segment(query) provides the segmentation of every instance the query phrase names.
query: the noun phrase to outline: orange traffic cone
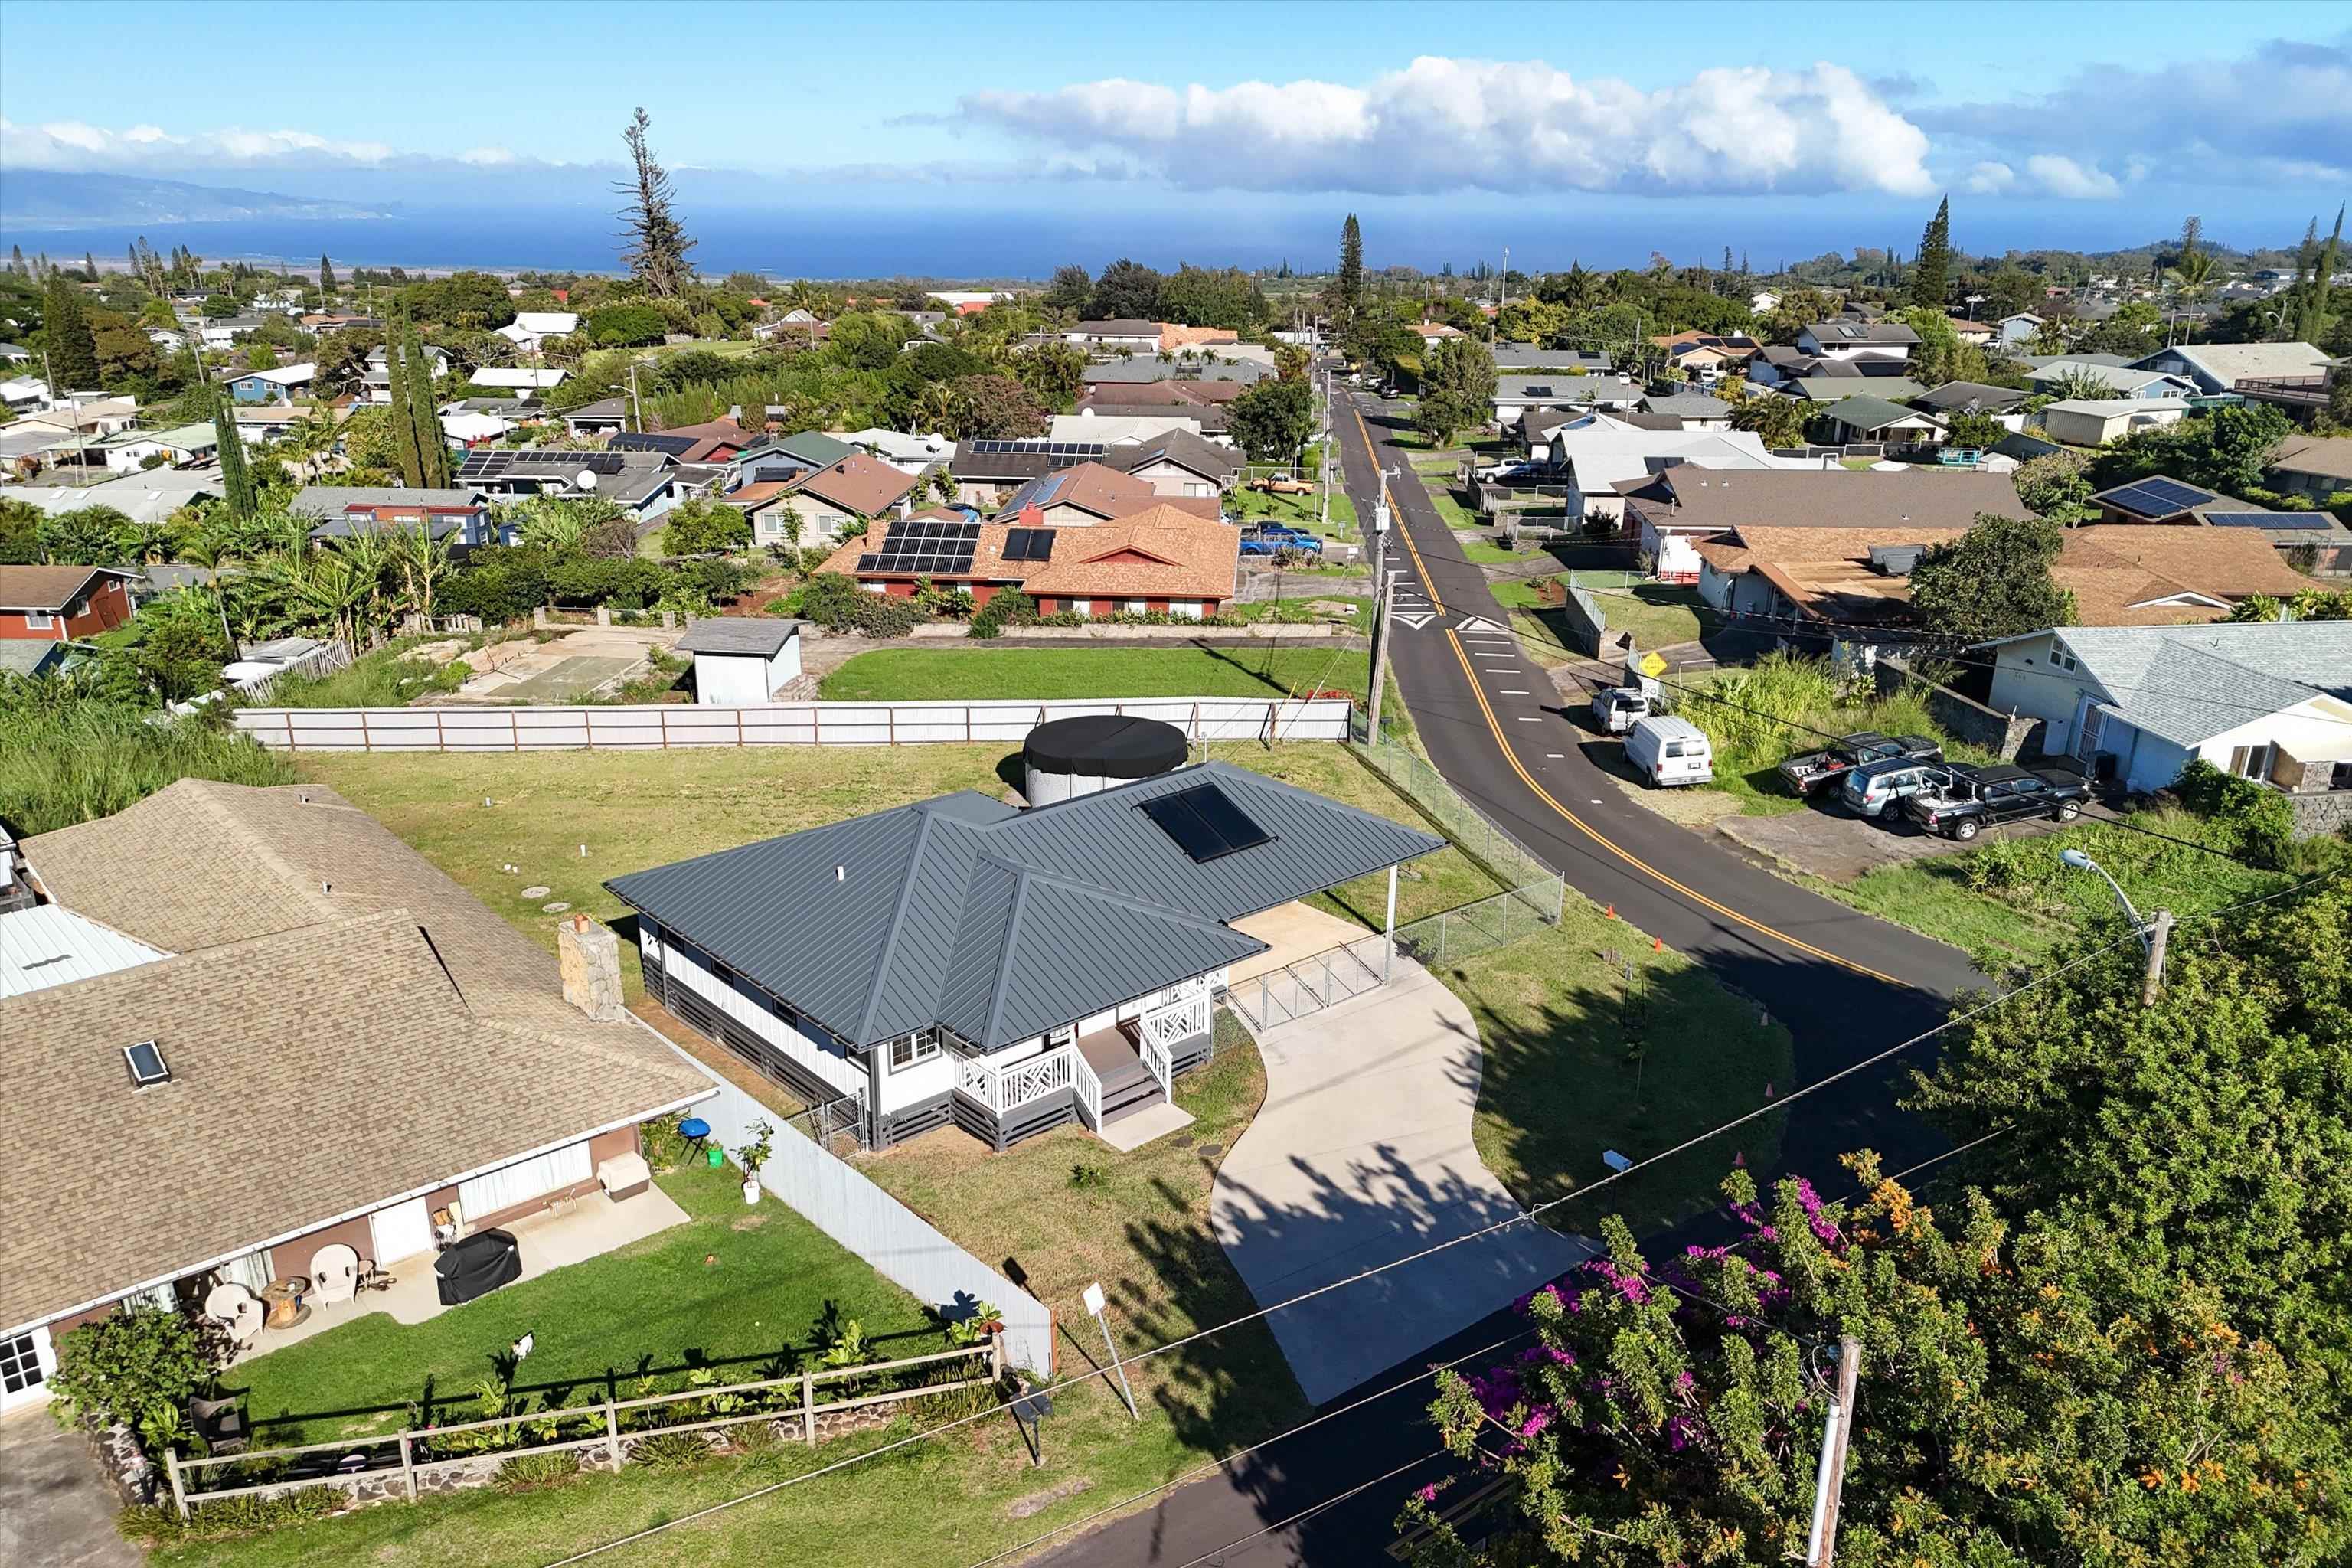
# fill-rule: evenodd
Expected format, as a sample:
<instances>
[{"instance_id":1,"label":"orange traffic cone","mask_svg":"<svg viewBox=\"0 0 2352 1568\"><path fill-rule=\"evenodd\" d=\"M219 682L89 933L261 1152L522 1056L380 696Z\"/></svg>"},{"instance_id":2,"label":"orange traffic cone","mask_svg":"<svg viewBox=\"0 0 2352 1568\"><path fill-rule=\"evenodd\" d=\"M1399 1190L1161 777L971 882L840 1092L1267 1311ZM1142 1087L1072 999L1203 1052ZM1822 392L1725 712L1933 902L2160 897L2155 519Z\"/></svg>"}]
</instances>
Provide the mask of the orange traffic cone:
<instances>
[{"instance_id":1,"label":"orange traffic cone","mask_svg":"<svg viewBox=\"0 0 2352 1568\"><path fill-rule=\"evenodd\" d=\"M1664 948L1662 938L1654 936L1654 952L1663 952Z\"/></svg>"},{"instance_id":2,"label":"orange traffic cone","mask_svg":"<svg viewBox=\"0 0 2352 1568\"><path fill-rule=\"evenodd\" d=\"M1604 906L1604 919L1614 920L1616 917L1612 902Z\"/></svg>"},{"instance_id":3,"label":"orange traffic cone","mask_svg":"<svg viewBox=\"0 0 2352 1568\"><path fill-rule=\"evenodd\" d=\"M1735 1152L1735 1167L1744 1168L1744 1151L1739 1151Z\"/></svg>"},{"instance_id":4,"label":"orange traffic cone","mask_svg":"<svg viewBox=\"0 0 2352 1568\"><path fill-rule=\"evenodd\" d=\"M1777 1098L1773 1085L1769 1080L1765 1088L1765 1095L1768 1100Z\"/></svg>"}]
</instances>

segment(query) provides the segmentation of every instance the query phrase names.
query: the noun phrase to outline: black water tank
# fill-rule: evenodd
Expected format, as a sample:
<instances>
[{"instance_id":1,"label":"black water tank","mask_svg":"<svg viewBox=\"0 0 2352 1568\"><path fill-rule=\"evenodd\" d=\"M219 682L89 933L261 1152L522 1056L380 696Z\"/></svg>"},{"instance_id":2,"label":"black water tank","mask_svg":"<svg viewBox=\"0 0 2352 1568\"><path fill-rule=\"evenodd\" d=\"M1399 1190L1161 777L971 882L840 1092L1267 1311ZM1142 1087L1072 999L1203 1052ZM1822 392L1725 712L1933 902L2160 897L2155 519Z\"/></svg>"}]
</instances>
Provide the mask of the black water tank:
<instances>
[{"instance_id":1,"label":"black water tank","mask_svg":"<svg viewBox=\"0 0 2352 1568\"><path fill-rule=\"evenodd\" d=\"M1055 720L1031 730L1024 743L1025 795L1031 806L1039 806L1168 772L1185 763L1190 751L1184 731L1176 725L1154 720L1108 715L1091 715Z\"/></svg>"}]
</instances>

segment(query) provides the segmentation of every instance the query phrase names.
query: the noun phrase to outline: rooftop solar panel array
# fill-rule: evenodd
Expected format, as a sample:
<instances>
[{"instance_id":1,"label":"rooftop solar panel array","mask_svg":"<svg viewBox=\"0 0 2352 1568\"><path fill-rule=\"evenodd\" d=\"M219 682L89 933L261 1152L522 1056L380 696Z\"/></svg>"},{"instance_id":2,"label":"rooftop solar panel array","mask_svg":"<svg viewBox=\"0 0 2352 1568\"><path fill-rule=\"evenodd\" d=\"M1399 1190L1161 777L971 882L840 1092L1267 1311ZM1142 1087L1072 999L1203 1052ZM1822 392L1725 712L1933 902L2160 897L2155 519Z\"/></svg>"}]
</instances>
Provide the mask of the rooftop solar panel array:
<instances>
[{"instance_id":1,"label":"rooftop solar panel array","mask_svg":"<svg viewBox=\"0 0 2352 1568\"><path fill-rule=\"evenodd\" d=\"M2205 522L2214 526L2296 530L2324 530L2330 527L2330 520L2326 514L2252 510L2209 511L2202 514Z\"/></svg>"},{"instance_id":2,"label":"rooftop solar panel array","mask_svg":"<svg viewBox=\"0 0 2352 1568\"><path fill-rule=\"evenodd\" d=\"M1055 530L1048 528L1016 528L1009 529L1003 557L1009 562L1045 562L1051 559Z\"/></svg>"},{"instance_id":3,"label":"rooftop solar panel array","mask_svg":"<svg viewBox=\"0 0 2352 1568\"><path fill-rule=\"evenodd\" d=\"M921 575L959 574L971 572L979 540L979 523L925 519L892 523L880 550L859 556L856 571Z\"/></svg>"},{"instance_id":4,"label":"rooftop solar panel array","mask_svg":"<svg viewBox=\"0 0 2352 1568\"><path fill-rule=\"evenodd\" d=\"M2119 488L2097 498L2105 503L2143 517L2166 517L2221 500L2219 495L2168 479L2148 479Z\"/></svg>"},{"instance_id":5,"label":"rooftop solar panel array","mask_svg":"<svg viewBox=\"0 0 2352 1568\"><path fill-rule=\"evenodd\" d=\"M1013 455L1044 456L1054 461L1074 463L1100 458L1106 451L1106 444L1014 439L987 439L965 443L961 449L975 455Z\"/></svg>"},{"instance_id":6,"label":"rooftop solar panel array","mask_svg":"<svg viewBox=\"0 0 2352 1568\"><path fill-rule=\"evenodd\" d=\"M457 477L467 479L491 479L511 472L541 473L553 468L567 473L585 470L601 475L615 475L625 471L629 462L620 453L593 452L501 451L475 451L466 456Z\"/></svg>"},{"instance_id":7,"label":"rooftop solar panel array","mask_svg":"<svg viewBox=\"0 0 2352 1568\"><path fill-rule=\"evenodd\" d=\"M1195 863L1203 863L1271 841L1272 836L1214 784L1203 784L1138 803L1139 808Z\"/></svg>"}]
</instances>

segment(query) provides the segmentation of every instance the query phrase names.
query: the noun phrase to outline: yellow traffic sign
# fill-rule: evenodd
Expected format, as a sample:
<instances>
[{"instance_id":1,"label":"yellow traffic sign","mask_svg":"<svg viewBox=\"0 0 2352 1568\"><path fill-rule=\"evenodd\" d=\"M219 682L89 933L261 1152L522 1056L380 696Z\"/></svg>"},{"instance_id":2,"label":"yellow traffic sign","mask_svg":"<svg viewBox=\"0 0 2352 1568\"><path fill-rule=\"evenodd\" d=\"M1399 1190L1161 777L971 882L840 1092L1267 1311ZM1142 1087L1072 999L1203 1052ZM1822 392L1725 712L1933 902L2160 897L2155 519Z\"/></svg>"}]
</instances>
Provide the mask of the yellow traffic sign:
<instances>
[{"instance_id":1,"label":"yellow traffic sign","mask_svg":"<svg viewBox=\"0 0 2352 1568\"><path fill-rule=\"evenodd\" d=\"M1666 661L1654 650L1642 658L1637 667L1642 675L1653 678L1660 677L1668 668Z\"/></svg>"}]
</instances>

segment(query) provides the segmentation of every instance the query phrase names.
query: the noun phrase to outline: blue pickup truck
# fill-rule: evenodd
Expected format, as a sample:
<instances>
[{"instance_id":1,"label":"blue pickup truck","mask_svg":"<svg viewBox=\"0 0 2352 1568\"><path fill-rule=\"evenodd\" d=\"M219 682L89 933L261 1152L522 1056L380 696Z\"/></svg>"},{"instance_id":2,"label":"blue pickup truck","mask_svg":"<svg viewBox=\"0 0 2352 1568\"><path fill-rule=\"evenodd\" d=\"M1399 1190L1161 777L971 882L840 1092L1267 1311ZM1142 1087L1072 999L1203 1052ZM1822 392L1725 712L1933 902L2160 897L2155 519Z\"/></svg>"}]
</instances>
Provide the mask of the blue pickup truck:
<instances>
[{"instance_id":1,"label":"blue pickup truck","mask_svg":"<svg viewBox=\"0 0 2352 1568\"><path fill-rule=\"evenodd\" d=\"M1263 521L1247 524L1241 529L1240 552L1246 555L1272 555L1286 549L1318 555L1324 551L1324 541L1310 533L1278 522Z\"/></svg>"}]
</instances>

